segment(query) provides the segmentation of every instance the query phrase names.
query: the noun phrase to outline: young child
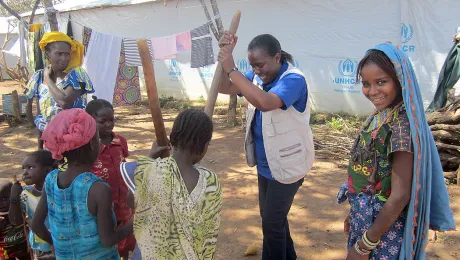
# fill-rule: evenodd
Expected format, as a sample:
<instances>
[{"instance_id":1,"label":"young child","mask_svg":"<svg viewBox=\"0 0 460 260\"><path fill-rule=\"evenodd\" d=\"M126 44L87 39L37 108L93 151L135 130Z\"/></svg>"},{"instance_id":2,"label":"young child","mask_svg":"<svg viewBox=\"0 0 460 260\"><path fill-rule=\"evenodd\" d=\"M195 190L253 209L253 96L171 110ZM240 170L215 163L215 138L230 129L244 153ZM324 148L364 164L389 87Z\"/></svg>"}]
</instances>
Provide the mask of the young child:
<instances>
[{"instance_id":1,"label":"young child","mask_svg":"<svg viewBox=\"0 0 460 260\"><path fill-rule=\"evenodd\" d=\"M222 190L215 174L206 168L195 165L205 156L212 136L213 126L211 119L202 110L189 109L180 113L174 123L170 137L172 149L172 156L164 158L159 158L169 151L169 147L158 147L154 141L149 158L144 158L132 163L122 163L120 167L125 181L133 193L135 189L135 198L130 194L127 201L131 207L135 207L135 234L142 259L197 259L206 260L214 259L221 216L222 202ZM139 257L138 253L133 257Z\"/></svg>"},{"instance_id":2,"label":"young child","mask_svg":"<svg viewBox=\"0 0 460 260\"><path fill-rule=\"evenodd\" d=\"M120 169L120 163L125 161L125 158L129 156L127 143L124 137L113 132L114 124L114 111L112 106L108 101L101 99L96 99L89 102L86 108L86 112L92 116L96 120L100 141L100 149L98 158L91 168L92 172L107 182L111 188L112 192L112 201L114 205L114 210L117 222L117 226L121 227L125 225L132 219L133 213L126 203L126 197L128 193L128 189L121 176ZM133 233L129 237L121 241L117 245L118 251L122 259L128 259L129 253L133 251L136 245L136 241Z\"/></svg>"},{"instance_id":3,"label":"young child","mask_svg":"<svg viewBox=\"0 0 460 260\"><path fill-rule=\"evenodd\" d=\"M357 79L361 79L363 94L372 102L376 109L366 121L351 151L350 163L348 169L348 182L342 185L337 200L341 203L348 199L350 206L350 212L344 222L345 232L348 237L348 259L425 259L425 249L428 237L428 228L443 231L454 230L455 226L439 157L430 129L426 121L423 103L418 83L410 61L406 54L390 43L385 43L377 46L368 51L359 64L357 70Z\"/></svg>"},{"instance_id":4,"label":"young child","mask_svg":"<svg viewBox=\"0 0 460 260\"><path fill-rule=\"evenodd\" d=\"M11 200L9 212L9 218L11 223L15 225L19 225L24 223L24 215L26 220L26 226L30 229L31 222L39 201L47 174L56 168L56 162L52 157L51 152L44 150L38 150L38 151L28 154L22 163L23 172L22 179L26 185L23 189L18 181L14 183L11 189ZM53 253L49 244L39 238L30 230L28 233L28 243L33 252L32 253L34 259L55 259L54 253ZM45 226L49 227L48 222Z\"/></svg>"},{"instance_id":5,"label":"young child","mask_svg":"<svg viewBox=\"0 0 460 260\"><path fill-rule=\"evenodd\" d=\"M30 259L30 255L28 249L23 224L17 225L12 224L9 220L10 194L12 183L6 180L0 180L0 259Z\"/></svg>"},{"instance_id":6,"label":"young child","mask_svg":"<svg viewBox=\"0 0 460 260\"><path fill-rule=\"evenodd\" d=\"M115 244L131 235L133 228L132 222L121 228L115 229L116 223L112 207L111 187L89 170L96 160L100 149L96 121L82 109L75 108L62 111L53 118L45 130L42 137L45 148L51 152L54 159L59 160L65 157L68 163L67 169L63 172L58 169L54 170L46 177L45 186L32 222L32 229L35 234L47 242L53 244L55 253L57 259L120 259ZM50 231L44 226L47 215L50 223Z\"/></svg>"}]
</instances>

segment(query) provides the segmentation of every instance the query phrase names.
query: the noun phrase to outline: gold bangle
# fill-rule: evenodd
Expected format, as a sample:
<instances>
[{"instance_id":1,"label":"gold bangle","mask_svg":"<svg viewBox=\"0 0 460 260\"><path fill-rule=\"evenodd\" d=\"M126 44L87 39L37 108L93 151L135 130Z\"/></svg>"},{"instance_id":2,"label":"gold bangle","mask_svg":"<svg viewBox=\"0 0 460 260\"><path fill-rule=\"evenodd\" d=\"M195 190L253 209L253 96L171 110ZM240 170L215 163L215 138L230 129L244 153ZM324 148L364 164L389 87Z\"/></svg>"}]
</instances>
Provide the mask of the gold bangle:
<instances>
[{"instance_id":1,"label":"gold bangle","mask_svg":"<svg viewBox=\"0 0 460 260\"><path fill-rule=\"evenodd\" d=\"M376 242L371 242L368 238L367 233L368 231L366 230L363 235L362 238L362 240L365 246L371 250L375 249L380 242L380 240Z\"/></svg>"},{"instance_id":2,"label":"gold bangle","mask_svg":"<svg viewBox=\"0 0 460 260\"><path fill-rule=\"evenodd\" d=\"M372 252L370 251L365 249L361 249L358 242L359 242L359 240L356 242L354 247L357 253L362 256L368 255Z\"/></svg>"}]
</instances>

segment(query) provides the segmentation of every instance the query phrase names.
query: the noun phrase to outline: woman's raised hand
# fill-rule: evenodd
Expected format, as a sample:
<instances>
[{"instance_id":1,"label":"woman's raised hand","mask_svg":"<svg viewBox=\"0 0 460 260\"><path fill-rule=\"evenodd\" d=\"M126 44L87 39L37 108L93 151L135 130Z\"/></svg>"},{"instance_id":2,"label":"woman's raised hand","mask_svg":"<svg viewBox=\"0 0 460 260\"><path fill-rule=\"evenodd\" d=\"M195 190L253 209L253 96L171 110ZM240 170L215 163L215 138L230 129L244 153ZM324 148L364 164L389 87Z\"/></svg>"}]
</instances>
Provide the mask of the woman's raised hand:
<instances>
[{"instance_id":1,"label":"woman's raised hand","mask_svg":"<svg viewBox=\"0 0 460 260\"><path fill-rule=\"evenodd\" d=\"M232 49L234 48L237 42L238 38L236 35L231 35L229 31L224 31L224 32L221 37L219 41L219 47L221 48L227 45L232 45Z\"/></svg>"}]
</instances>

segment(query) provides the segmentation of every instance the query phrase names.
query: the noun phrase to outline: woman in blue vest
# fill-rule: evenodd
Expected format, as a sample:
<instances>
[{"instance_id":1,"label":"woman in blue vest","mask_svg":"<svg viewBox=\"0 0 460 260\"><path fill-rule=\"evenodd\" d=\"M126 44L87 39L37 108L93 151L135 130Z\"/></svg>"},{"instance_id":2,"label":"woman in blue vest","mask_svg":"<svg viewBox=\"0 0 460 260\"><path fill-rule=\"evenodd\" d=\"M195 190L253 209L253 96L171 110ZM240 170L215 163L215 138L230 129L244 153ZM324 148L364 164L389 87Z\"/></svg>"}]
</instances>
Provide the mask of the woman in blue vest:
<instances>
[{"instance_id":1,"label":"woman in blue vest","mask_svg":"<svg viewBox=\"0 0 460 260\"><path fill-rule=\"evenodd\" d=\"M262 227L264 238L262 260L273 259L280 260L297 258L290 232L287 217L295 195L303 182L303 178L312 167L314 156L314 149L312 133L309 125L310 113L306 80L302 72L292 66L293 56L281 50L280 42L271 35L267 34L256 36L250 43L248 47L248 57L252 70L244 74L238 71L234 61L232 53L238 37L225 32L219 43L220 47L219 59L226 74L221 81L219 88L220 93L227 94L238 94L245 97L248 103L245 145L246 158L249 166L257 166L260 212L262 219Z\"/></svg>"}]
</instances>

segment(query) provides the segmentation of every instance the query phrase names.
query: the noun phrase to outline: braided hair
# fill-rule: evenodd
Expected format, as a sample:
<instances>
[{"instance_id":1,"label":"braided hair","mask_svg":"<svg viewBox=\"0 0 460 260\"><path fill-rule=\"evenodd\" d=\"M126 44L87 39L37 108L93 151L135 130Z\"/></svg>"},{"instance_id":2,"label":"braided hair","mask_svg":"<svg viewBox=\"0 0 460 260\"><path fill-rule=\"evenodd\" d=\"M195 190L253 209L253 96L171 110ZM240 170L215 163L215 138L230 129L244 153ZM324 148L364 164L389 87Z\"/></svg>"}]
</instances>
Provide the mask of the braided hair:
<instances>
[{"instance_id":1,"label":"braided hair","mask_svg":"<svg viewBox=\"0 0 460 260\"><path fill-rule=\"evenodd\" d=\"M213 128L213 124L211 118L201 110L195 109L188 109L183 111L179 114L175 120L170 136L170 141L172 146L180 149L187 150L195 154L202 154L212 137Z\"/></svg>"},{"instance_id":2,"label":"braided hair","mask_svg":"<svg viewBox=\"0 0 460 260\"><path fill-rule=\"evenodd\" d=\"M88 103L85 110L87 113L93 117L96 117L99 110L103 109L104 108L110 108L113 112L114 110L112 104L106 100L102 99L97 99L97 97L93 96L93 100Z\"/></svg>"},{"instance_id":3,"label":"braided hair","mask_svg":"<svg viewBox=\"0 0 460 260\"><path fill-rule=\"evenodd\" d=\"M356 79L358 83L361 77L361 72L364 66L372 63L376 65L380 68L394 80L395 84L401 88L400 82L397 76L397 73L395 68L393 64L386 54L384 52L377 50L371 50L366 53L366 54L363 59L359 62L357 70Z\"/></svg>"},{"instance_id":4,"label":"braided hair","mask_svg":"<svg viewBox=\"0 0 460 260\"><path fill-rule=\"evenodd\" d=\"M38 163L43 167L52 167L52 169L56 169L57 167L57 161L52 158L52 155L50 151L44 150L40 150L29 153L27 156L29 157L33 157L37 163Z\"/></svg>"}]
</instances>

